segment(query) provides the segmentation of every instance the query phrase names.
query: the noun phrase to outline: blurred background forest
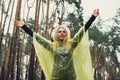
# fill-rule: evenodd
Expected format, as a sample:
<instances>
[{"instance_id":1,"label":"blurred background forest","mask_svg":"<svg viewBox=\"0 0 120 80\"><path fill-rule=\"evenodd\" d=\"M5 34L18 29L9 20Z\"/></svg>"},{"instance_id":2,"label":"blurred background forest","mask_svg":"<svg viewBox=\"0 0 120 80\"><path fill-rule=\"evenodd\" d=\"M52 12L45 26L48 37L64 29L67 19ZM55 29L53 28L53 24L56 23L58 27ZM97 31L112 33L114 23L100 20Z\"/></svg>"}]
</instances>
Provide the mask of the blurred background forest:
<instances>
[{"instance_id":1,"label":"blurred background forest","mask_svg":"<svg viewBox=\"0 0 120 80\"><path fill-rule=\"evenodd\" d=\"M71 37L73 37L80 27L85 25L84 24L85 20L84 21L83 11L84 9L80 2L83 0L0 0L0 80L45 80L44 74L43 74L37 58L35 54L34 48L32 44L32 37L26 34L25 33L22 29L18 28L14 25L14 21L17 20L21 20L25 22L25 24L27 24L29 28L43 36L52 41L51 37L53 29L59 25L59 24L63 24L70 28L71 33ZM120 80L120 62L119 60L120 56L118 58L118 54L120 55L120 8L118 8L115 15L111 18L104 20L99 16L91 26L89 30L88 29L89 35L90 47L91 53L93 70L94 74L94 79L97 80ZM88 17L84 18L87 20L91 16L92 12L91 12ZM109 22L111 25L107 24Z\"/></svg>"}]
</instances>

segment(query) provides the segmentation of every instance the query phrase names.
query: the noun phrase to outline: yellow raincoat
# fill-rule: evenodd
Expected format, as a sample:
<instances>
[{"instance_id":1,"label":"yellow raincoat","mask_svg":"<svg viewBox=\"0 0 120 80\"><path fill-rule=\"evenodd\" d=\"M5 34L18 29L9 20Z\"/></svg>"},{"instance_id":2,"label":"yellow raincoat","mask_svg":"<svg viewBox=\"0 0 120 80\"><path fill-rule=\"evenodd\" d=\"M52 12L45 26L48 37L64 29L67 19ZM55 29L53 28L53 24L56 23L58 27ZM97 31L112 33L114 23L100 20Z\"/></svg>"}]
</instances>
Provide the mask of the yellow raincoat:
<instances>
[{"instance_id":1,"label":"yellow raincoat","mask_svg":"<svg viewBox=\"0 0 120 80\"><path fill-rule=\"evenodd\" d=\"M74 38L73 38L69 41L70 47L69 49L65 49L65 48L61 46L56 50L54 50L54 42L49 41L46 39L40 36L35 33L34 32L33 41L36 53L37 56L44 73L46 78L46 80L70 80L93 80L93 73L92 69L91 58L89 49L87 32L84 31L84 27L82 28L81 28L75 36ZM57 76L60 77L61 79L57 79ZM69 78L66 77L71 77ZM66 79L62 79L64 78L65 78ZM59 60L60 58L60 62ZM54 77L55 75L55 79ZM61 45L61 42L60 43ZM64 53L66 54L63 54ZM70 57L67 57L68 56ZM63 74L65 75L62 75ZM69 75L66 75L67 74ZM72 79L73 78L75 79Z\"/></svg>"}]
</instances>

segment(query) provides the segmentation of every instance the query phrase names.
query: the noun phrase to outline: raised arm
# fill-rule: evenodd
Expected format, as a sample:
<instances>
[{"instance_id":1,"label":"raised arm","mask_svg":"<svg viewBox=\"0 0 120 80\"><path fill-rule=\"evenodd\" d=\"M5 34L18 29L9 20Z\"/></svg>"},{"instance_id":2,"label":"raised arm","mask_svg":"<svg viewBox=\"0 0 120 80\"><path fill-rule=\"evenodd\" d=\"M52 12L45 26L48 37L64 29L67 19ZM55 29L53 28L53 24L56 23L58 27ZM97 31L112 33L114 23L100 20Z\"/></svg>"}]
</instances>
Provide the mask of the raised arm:
<instances>
[{"instance_id":1,"label":"raised arm","mask_svg":"<svg viewBox=\"0 0 120 80\"><path fill-rule=\"evenodd\" d=\"M95 9L92 14L92 15L88 21L86 22L85 27L85 31L87 31L90 26L95 19L99 14L99 9Z\"/></svg>"},{"instance_id":2,"label":"raised arm","mask_svg":"<svg viewBox=\"0 0 120 80\"><path fill-rule=\"evenodd\" d=\"M41 36L35 35L37 41L44 47L49 50L52 50L51 42L47 40ZM19 21L16 20L15 23L16 26L21 28L28 34L33 37L33 31L27 27L28 26L23 23L25 22Z\"/></svg>"},{"instance_id":3,"label":"raised arm","mask_svg":"<svg viewBox=\"0 0 120 80\"><path fill-rule=\"evenodd\" d=\"M85 25L84 29L83 27L81 31L80 29L72 40L73 44L72 42L72 48L75 48L77 45L81 40L85 30L85 32L86 32L92 23L99 14L99 9L95 9L92 14L92 15Z\"/></svg>"}]
</instances>

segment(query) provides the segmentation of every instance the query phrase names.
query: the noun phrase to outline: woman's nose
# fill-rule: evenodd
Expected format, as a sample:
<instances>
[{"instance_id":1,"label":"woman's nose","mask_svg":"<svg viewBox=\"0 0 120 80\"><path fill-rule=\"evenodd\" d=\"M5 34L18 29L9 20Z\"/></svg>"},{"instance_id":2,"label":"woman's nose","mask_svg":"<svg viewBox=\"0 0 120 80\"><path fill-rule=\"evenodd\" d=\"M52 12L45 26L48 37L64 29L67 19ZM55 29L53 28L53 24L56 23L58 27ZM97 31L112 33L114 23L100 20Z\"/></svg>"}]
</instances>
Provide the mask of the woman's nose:
<instances>
[{"instance_id":1,"label":"woman's nose","mask_svg":"<svg viewBox=\"0 0 120 80\"><path fill-rule=\"evenodd\" d=\"M64 35L64 33L61 33L61 35Z\"/></svg>"}]
</instances>

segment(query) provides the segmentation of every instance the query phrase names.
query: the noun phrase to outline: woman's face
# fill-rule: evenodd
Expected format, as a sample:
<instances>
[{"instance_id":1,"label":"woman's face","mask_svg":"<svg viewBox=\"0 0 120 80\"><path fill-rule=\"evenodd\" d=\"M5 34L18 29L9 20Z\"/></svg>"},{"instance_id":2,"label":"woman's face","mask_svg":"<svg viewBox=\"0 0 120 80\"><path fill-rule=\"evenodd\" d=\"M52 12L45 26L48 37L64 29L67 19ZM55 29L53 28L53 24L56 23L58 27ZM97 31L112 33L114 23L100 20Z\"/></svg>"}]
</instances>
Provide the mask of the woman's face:
<instances>
[{"instance_id":1,"label":"woman's face","mask_svg":"<svg viewBox=\"0 0 120 80\"><path fill-rule=\"evenodd\" d=\"M62 27L58 29L57 34L57 39L60 40L64 40L66 38L67 34L66 30L64 29L66 28L62 28Z\"/></svg>"}]
</instances>

